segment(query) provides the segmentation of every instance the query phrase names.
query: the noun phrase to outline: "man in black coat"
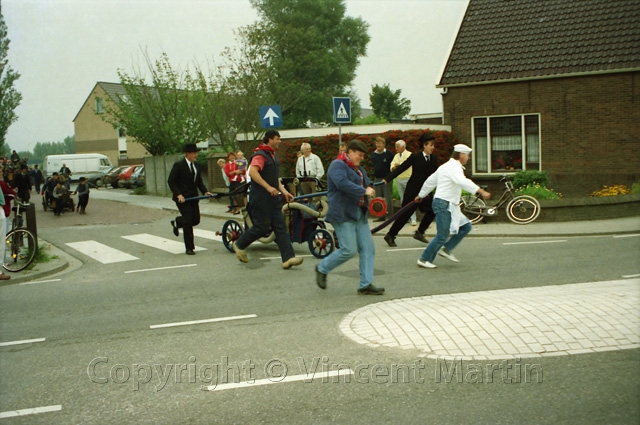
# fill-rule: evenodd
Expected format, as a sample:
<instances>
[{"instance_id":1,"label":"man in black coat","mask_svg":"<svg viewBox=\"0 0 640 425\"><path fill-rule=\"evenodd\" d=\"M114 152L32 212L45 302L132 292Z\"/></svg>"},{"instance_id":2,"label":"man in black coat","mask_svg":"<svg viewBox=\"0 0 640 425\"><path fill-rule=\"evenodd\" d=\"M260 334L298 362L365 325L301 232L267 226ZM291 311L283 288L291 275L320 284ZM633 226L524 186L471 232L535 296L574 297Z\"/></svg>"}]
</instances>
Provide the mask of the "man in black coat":
<instances>
[{"instance_id":1,"label":"man in black coat","mask_svg":"<svg viewBox=\"0 0 640 425\"><path fill-rule=\"evenodd\" d=\"M20 170L17 174L14 175L13 183L13 187L15 188L19 198L25 203L29 203L30 197L31 185L30 178L27 172L27 165L21 165Z\"/></svg>"},{"instance_id":2,"label":"man in black coat","mask_svg":"<svg viewBox=\"0 0 640 425\"><path fill-rule=\"evenodd\" d=\"M200 214L198 200L190 201L185 202L185 198L198 197L198 189L205 195L212 195L205 186L202 179L202 174L196 161L197 157L198 149L195 144L188 144L184 146L185 158L174 163L168 179L168 185L173 194L172 199L175 201L181 215L171 222L174 235L179 236L179 228L183 228L185 246L187 255L195 255L194 248L195 250L193 231L193 227L199 224L200 220Z\"/></svg>"},{"instance_id":3,"label":"man in black coat","mask_svg":"<svg viewBox=\"0 0 640 425\"><path fill-rule=\"evenodd\" d=\"M386 185L408 168L412 166L412 174L407 183L402 203L403 207L412 202L419 193L424 183L430 175L434 173L438 168L437 157L432 154L435 147L434 137L426 132L421 136L420 141L424 150L412 154L409 158L393 170L384 180ZM435 217L431 207L431 202L432 198L428 197L422 202L411 207L395 220L391 228L384 238L388 245L392 247L398 246L395 242L395 238L399 232L407 222L418 207L424 214L419 226L413 236L415 239L428 244L428 240L424 237L424 233Z\"/></svg>"}]
</instances>

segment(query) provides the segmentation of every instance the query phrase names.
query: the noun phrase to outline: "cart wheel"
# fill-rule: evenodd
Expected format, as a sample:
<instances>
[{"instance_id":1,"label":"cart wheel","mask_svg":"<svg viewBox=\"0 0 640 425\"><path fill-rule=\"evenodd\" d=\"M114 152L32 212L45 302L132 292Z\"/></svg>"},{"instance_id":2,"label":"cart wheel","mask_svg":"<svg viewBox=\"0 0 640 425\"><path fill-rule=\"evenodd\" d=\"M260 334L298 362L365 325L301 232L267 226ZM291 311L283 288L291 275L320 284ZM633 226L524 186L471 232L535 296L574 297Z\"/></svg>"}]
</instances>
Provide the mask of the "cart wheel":
<instances>
[{"instance_id":1,"label":"cart wheel","mask_svg":"<svg viewBox=\"0 0 640 425\"><path fill-rule=\"evenodd\" d=\"M316 222L318 227L322 229L326 229L326 223L324 221L320 220Z\"/></svg>"},{"instance_id":2,"label":"cart wheel","mask_svg":"<svg viewBox=\"0 0 640 425\"><path fill-rule=\"evenodd\" d=\"M225 222L222 228L222 240L224 245L229 252L234 253L232 244L237 240L243 232L242 225L241 227L240 223L234 220L230 220Z\"/></svg>"},{"instance_id":3,"label":"cart wheel","mask_svg":"<svg viewBox=\"0 0 640 425\"><path fill-rule=\"evenodd\" d=\"M334 238L331 233L324 229L318 229L311 233L308 241L310 252L317 258L323 258L329 255L335 248L335 242Z\"/></svg>"}]
</instances>

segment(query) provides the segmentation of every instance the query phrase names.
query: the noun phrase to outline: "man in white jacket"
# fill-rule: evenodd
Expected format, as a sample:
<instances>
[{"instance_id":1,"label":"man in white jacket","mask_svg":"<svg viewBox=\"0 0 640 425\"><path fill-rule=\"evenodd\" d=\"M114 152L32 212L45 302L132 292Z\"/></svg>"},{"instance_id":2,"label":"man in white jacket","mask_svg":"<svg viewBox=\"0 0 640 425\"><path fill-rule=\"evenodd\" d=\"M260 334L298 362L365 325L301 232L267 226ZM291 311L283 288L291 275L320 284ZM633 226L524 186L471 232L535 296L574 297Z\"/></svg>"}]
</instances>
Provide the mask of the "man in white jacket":
<instances>
[{"instance_id":1,"label":"man in white jacket","mask_svg":"<svg viewBox=\"0 0 640 425\"><path fill-rule=\"evenodd\" d=\"M456 144L454 148L454 152L449 161L438 168L425 182L419 194L414 200L419 203L435 189L436 189L432 206L433 211L436 215L437 235L428 245L417 262L419 267L428 268L436 268L433 262L436 256L440 255L454 262L460 262L451 252L472 229L470 221L462 214L459 204L462 189L472 194L478 193L486 199L490 198L490 193L482 189L464 175L464 166L469 160L472 149L463 144Z\"/></svg>"},{"instance_id":2,"label":"man in white jacket","mask_svg":"<svg viewBox=\"0 0 640 425\"><path fill-rule=\"evenodd\" d=\"M301 179L308 178L315 178L319 180L324 174L324 169L321 161L319 157L311 152L311 147L309 143L303 143L301 146L301 151L303 155L299 157L296 166L296 177ZM316 192L316 180L308 181L301 180L300 187L303 193L308 195Z\"/></svg>"}]
</instances>

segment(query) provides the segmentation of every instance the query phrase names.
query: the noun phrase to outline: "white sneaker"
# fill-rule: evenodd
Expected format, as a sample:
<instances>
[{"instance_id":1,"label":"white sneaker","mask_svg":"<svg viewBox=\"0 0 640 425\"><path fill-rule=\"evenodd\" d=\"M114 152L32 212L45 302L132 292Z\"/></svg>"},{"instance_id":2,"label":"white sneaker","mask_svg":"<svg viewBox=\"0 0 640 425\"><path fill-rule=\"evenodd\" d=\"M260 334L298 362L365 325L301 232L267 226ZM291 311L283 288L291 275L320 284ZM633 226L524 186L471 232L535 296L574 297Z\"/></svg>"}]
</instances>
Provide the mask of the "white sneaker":
<instances>
[{"instance_id":1,"label":"white sneaker","mask_svg":"<svg viewBox=\"0 0 640 425\"><path fill-rule=\"evenodd\" d=\"M418 267L427 268L432 268L430 269L436 268L436 265L433 264L425 260L419 259L418 259L417 263Z\"/></svg>"},{"instance_id":2,"label":"white sneaker","mask_svg":"<svg viewBox=\"0 0 640 425\"><path fill-rule=\"evenodd\" d=\"M460 262L453 254L449 253L446 249L443 248L442 247L438 253L438 255L439 255L453 262L457 262L456 263Z\"/></svg>"},{"instance_id":3,"label":"white sneaker","mask_svg":"<svg viewBox=\"0 0 640 425\"><path fill-rule=\"evenodd\" d=\"M415 226L417 225L417 221L414 219L412 219L411 222L411 226Z\"/></svg>"}]
</instances>

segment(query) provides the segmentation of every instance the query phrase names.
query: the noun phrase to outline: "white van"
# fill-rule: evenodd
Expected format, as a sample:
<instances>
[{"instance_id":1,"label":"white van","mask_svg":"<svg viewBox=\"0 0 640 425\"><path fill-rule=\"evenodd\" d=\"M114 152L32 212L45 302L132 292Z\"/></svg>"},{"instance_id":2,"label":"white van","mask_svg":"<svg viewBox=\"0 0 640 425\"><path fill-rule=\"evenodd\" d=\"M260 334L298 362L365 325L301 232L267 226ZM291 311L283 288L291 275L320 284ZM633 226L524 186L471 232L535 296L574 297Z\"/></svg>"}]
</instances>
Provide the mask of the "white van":
<instances>
[{"instance_id":1,"label":"white van","mask_svg":"<svg viewBox=\"0 0 640 425\"><path fill-rule=\"evenodd\" d=\"M85 177L89 181L101 187L102 181L105 174L112 166L110 159L106 156L101 154L63 154L61 155L48 155L43 159L42 170L46 178L51 176L55 172L59 172L64 163L71 171L71 181L77 181L81 177Z\"/></svg>"}]
</instances>

